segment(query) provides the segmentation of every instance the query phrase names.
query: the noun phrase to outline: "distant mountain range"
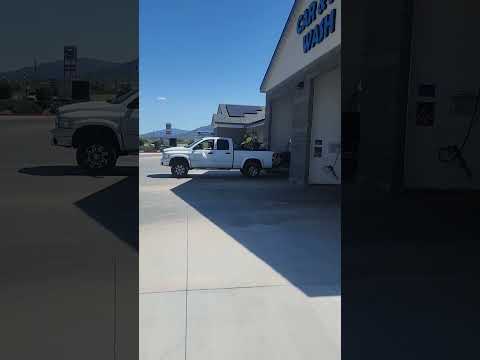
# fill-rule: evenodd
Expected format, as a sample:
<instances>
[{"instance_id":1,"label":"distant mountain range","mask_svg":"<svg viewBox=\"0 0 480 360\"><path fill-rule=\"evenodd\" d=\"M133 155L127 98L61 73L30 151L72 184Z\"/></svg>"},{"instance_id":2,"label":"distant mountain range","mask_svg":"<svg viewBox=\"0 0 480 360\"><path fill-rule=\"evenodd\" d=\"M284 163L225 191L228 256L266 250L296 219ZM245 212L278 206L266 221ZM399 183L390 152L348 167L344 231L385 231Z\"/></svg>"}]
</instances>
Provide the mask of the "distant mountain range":
<instances>
[{"instance_id":1,"label":"distant mountain range","mask_svg":"<svg viewBox=\"0 0 480 360\"><path fill-rule=\"evenodd\" d=\"M166 134L166 129L146 133L141 135L143 137L150 140L156 140L162 138L167 138L172 137L170 138L185 139L193 139L198 137L198 132L203 132L212 133L214 128L210 125L197 128L193 130L185 130L174 128L172 128L172 134L168 136Z\"/></svg>"},{"instance_id":2,"label":"distant mountain range","mask_svg":"<svg viewBox=\"0 0 480 360\"><path fill-rule=\"evenodd\" d=\"M123 63L118 63L88 58L79 58L77 62L79 78L83 80L107 80L134 81L138 81L138 59ZM64 64L62 59L57 61L49 62L38 64L35 72L34 66L24 67L16 70L5 72L0 72L0 79L13 80L23 80L26 75L29 80L35 79L42 80L54 79L61 80L64 78Z\"/></svg>"}]
</instances>

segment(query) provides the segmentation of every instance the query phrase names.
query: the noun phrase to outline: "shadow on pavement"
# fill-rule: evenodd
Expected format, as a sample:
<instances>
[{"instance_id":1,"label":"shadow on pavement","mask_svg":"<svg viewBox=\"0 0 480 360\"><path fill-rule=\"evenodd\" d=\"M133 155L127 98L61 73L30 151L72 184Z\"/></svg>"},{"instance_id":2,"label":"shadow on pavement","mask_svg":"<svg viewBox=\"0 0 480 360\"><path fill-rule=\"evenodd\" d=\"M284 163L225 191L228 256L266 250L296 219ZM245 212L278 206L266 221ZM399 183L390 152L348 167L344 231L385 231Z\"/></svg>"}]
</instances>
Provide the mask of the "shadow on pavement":
<instances>
[{"instance_id":1,"label":"shadow on pavement","mask_svg":"<svg viewBox=\"0 0 480 360\"><path fill-rule=\"evenodd\" d=\"M119 166L112 169L108 171L102 172L94 175L88 173L77 166L37 166L35 167L29 167L20 169L19 173L35 176L88 176L92 177L115 176L136 176L138 173L138 166Z\"/></svg>"},{"instance_id":2,"label":"shadow on pavement","mask_svg":"<svg viewBox=\"0 0 480 360\"><path fill-rule=\"evenodd\" d=\"M110 231L117 237L128 244L138 254L139 239L138 228L139 228L138 207L139 202L138 187L138 176L131 176L76 202L75 205L101 225Z\"/></svg>"},{"instance_id":3,"label":"shadow on pavement","mask_svg":"<svg viewBox=\"0 0 480 360\"><path fill-rule=\"evenodd\" d=\"M470 330L478 328L478 216L480 208L480 191L433 191L411 190L396 196L381 196L379 190L342 186L342 266L345 270L342 277L343 294L347 300L342 302L342 317L349 318L348 322L355 325L342 328L342 336L349 344L348 353L361 358L371 358L371 349L375 348L376 353L395 355L388 358L403 359L410 357L411 349L415 349L416 358L466 358L471 352L471 348L465 344L475 343L479 332ZM449 329L454 329L460 337L452 337ZM408 346L403 342L397 339L408 339Z\"/></svg>"},{"instance_id":4,"label":"shadow on pavement","mask_svg":"<svg viewBox=\"0 0 480 360\"><path fill-rule=\"evenodd\" d=\"M267 173L258 178L252 179L241 176L239 171L219 170L212 170L202 174L193 174L191 173L186 176L186 178L196 179L200 180L204 179L209 180L210 178L221 179L226 179L234 181L262 181L270 179L287 179L289 174L281 173ZM171 179L175 177L170 174L161 173L163 174L155 174L147 175L148 178L159 179Z\"/></svg>"},{"instance_id":5,"label":"shadow on pavement","mask_svg":"<svg viewBox=\"0 0 480 360\"><path fill-rule=\"evenodd\" d=\"M138 214L138 166L121 166L96 174L90 174L81 169L76 166L38 166L19 169L19 173L35 176L48 177L75 176L79 176L99 178L112 177L116 176L125 178L82 199L73 204L79 208L87 215L92 218L99 224L111 232L120 240L128 244L131 249L138 253L138 229L139 225Z\"/></svg>"},{"instance_id":6,"label":"shadow on pavement","mask_svg":"<svg viewBox=\"0 0 480 360\"><path fill-rule=\"evenodd\" d=\"M190 180L175 187L171 191L207 218L309 297L340 295L340 202L339 189L331 187L301 187L290 184L282 178L274 176L255 179L248 179L235 172L209 171L201 175L192 175ZM152 175L153 178L163 178L163 176Z\"/></svg>"}]
</instances>

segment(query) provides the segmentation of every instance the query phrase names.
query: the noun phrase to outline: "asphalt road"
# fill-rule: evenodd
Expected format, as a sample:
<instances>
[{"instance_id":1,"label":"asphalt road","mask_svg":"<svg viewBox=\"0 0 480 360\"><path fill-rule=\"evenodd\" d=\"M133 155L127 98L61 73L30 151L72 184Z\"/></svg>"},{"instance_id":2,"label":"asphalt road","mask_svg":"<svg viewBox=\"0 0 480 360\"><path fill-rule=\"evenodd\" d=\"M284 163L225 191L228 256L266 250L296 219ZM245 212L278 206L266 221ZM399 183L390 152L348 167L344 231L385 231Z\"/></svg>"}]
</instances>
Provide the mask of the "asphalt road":
<instances>
[{"instance_id":1,"label":"asphalt road","mask_svg":"<svg viewBox=\"0 0 480 360\"><path fill-rule=\"evenodd\" d=\"M102 177L87 176L76 167L73 150L54 147L49 144L49 131L53 126L54 119L50 117L2 117L0 119L1 148L2 160L0 164L0 208L2 229L0 252L2 295L0 299L3 339L0 353L1 358L18 359L38 357L57 359L111 358L115 353L126 358L136 358L138 346L138 318L135 311L128 311L129 306L137 307L138 265L138 157L127 157L119 161L119 168Z\"/></svg>"},{"instance_id":2,"label":"asphalt road","mask_svg":"<svg viewBox=\"0 0 480 360\"><path fill-rule=\"evenodd\" d=\"M193 359L197 360L252 359L340 359L340 206L338 190L328 187L300 187L289 184L286 179L270 176L254 179L243 178L238 171L191 171L187 179L173 179L168 168L160 166L160 156L140 155L140 262L139 266L140 314L140 359Z\"/></svg>"}]
</instances>

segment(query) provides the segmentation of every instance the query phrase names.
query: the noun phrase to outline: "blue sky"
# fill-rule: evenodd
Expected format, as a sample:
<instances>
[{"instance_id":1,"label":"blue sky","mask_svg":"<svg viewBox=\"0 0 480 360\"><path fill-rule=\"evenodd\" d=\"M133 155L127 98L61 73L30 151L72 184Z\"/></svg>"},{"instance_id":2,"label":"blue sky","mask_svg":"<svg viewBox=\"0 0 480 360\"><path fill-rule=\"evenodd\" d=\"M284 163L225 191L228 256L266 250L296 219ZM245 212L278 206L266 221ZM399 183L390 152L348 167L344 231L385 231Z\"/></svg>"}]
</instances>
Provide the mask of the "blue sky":
<instances>
[{"instance_id":1,"label":"blue sky","mask_svg":"<svg viewBox=\"0 0 480 360\"><path fill-rule=\"evenodd\" d=\"M0 26L0 33L9 35L2 37L0 56L0 72L19 69L25 66L32 66L35 58L40 63L55 61L63 59L63 45L78 45L78 56L117 62L125 62L138 58L138 32L139 24L137 0L123 0L120 7L118 0L84 0L80 3L62 0L50 0L41 2L41 6L33 6L25 1L2 1L2 8Z\"/></svg>"},{"instance_id":2,"label":"blue sky","mask_svg":"<svg viewBox=\"0 0 480 360\"><path fill-rule=\"evenodd\" d=\"M229 1L211 0L205 1L183 0L168 1L148 0L140 0L140 82L141 100L140 133L166 128L165 122L172 122L172 127L188 130L210 124L212 115L217 109L219 103L226 103L256 105L264 105L265 97L259 90L260 84L293 4L293 0L245 0Z\"/></svg>"}]
</instances>

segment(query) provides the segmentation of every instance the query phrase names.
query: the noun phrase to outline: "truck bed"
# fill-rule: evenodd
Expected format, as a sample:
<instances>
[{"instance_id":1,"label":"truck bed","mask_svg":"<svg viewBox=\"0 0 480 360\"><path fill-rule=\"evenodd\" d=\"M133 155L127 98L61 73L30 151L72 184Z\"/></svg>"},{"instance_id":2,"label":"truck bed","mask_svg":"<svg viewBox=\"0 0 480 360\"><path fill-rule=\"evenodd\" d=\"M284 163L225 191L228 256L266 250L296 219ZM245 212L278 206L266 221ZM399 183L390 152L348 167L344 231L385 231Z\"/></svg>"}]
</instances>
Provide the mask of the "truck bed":
<instances>
[{"instance_id":1,"label":"truck bed","mask_svg":"<svg viewBox=\"0 0 480 360\"><path fill-rule=\"evenodd\" d=\"M250 159L258 159L262 164L262 168L267 169L273 168L272 167L273 152L266 150L258 150L254 151L248 150L234 150L233 167L235 169L239 169L244 165L245 160Z\"/></svg>"}]
</instances>

